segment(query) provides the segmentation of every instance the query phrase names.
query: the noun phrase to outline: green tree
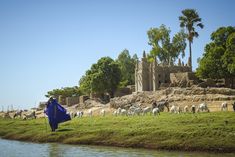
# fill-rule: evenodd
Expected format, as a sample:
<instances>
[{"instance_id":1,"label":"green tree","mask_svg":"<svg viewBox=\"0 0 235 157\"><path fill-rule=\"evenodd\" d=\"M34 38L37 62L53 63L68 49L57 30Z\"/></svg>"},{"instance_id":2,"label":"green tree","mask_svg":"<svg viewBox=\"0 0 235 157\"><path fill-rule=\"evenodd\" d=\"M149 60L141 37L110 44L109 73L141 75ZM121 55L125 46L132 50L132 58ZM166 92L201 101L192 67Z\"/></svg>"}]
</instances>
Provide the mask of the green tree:
<instances>
[{"instance_id":1,"label":"green tree","mask_svg":"<svg viewBox=\"0 0 235 157\"><path fill-rule=\"evenodd\" d=\"M136 53L132 58L130 55L128 50L126 49L124 50L119 54L117 59L116 61L120 68L121 74L121 80L119 85L121 86L119 87L125 87L126 85L130 85L134 84L135 80L134 76L135 70L135 66L137 58L138 60Z\"/></svg>"},{"instance_id":2,"label":"green tree","mask_svg":"<svg viewBox=\"0 0 235 157\"><path fill-rule=\"evenodd\" d=\"M213 43L209 43L211 44L207 44L205 48L205 52L199 62L199 66L196 71L197 76L201 78L209 78L216 79L223 78L225 74L226 69L224 68L223 67L223 63L221 59L222 55L223 57L224 51L225 51L223 47L218 47Z\"/></svg>"},{"instance_id":3,"label":"green tree","mask_svg":"<svg viewBox=\"0 0 235 157\"><path fill-rule=\"evenodd\" d=\"M89 70L87 70L85 75L83 75L79 81L79 86L81 90L84 94L88 94L91 93L91 76L93 76L89 74L91 74L91 71Z\"/></svg>"},{"instance_id":4,"label":"green tree","mask_svg":"<svg viewBox=\"0 0 235 157\"><path fill-rule=\"evenodd\" d=\"M104 57L100 59L99 59L97 63L92 65L90 70L87 71L85 76L83 76L79 82L80 84L81 89L88 94L89 94L92 92L99 94L109 93L111 97L113 97L113 93L116 89L119 83L121 78L120 76L121 74L118 64L113 61L110 57Z\"/></svg>"},{"instance_id":5,"label":"green tree","mask_svg":"<svg viewBox=\"0 0 235 157\"><path fill-rule=\"evenodd\" d=\"M148 57L150 61L154 59L156 57L162 62L168 64L170 64L174 62L176 58L180 55L181 52L183 58L185 54L184 51L186 47L186 34L182 31L178 32L173 38L171 42L170 35L171 30L165 27L167 26L163 25L162 25L158 28L152 28L147 32L149 40L149 45L153 46L152 47L152 49L148 55Z\"/></svg>"},{"instance_id":6,"label":"green tree","mask_svg":"<svg viewBox=\"0 0 235 157\"><path fill-rule=\"evenodd\" d=\"M226 50L223 56L222 55L222 60L224 64L224 67L227 69L228 77L235 77L235 32L232 32L234 33L230 33L232 34L228 36L228 38L226 42Z\"/></svg>"},{"instance_id":7,"label":"green tree","mask_svg":"<svg viewBox=\"0 0 235 157\"><path fill-rule=\"evenodd\" d=\"M53 89L52 91L48 91L46 95L44 96L49 97L53 96L51 97L57 97L61 95L64 97L78 96L82 95L82 93L79 87L75 86L73 87L67 87L59 89Z\"/></svg>"},{"instance_id":8,"label":"green tree","mask_svg":"<svg viewBox=\"0 0 235 157\"><path fill-rule=\"evenodd\" d=\"M181 28L185 28L187 31L187 38L189 42L190 61L191 67L192 65L192 50L191 45L193 42L193 38L196 37L196 39L199 35L197 31L195 30L195 26L197 26L202 29L205 26L201 23L201 19L198 14L196 10L194 9L186 9L182 11L182 13L183 15L179 17L180 22L180 26Z\"/></svg>"},{"instance_id":9,"label":"green tree","mask_svg":"<svg viewBox=\"0 0 235 157\"><path fill-rule=\"evenodd\" d=\"M227 78L231 78L235 77L235 27L234 27L228 26L230 27L221 27L211 34L211 38L212 42L211 42L205 46L205 51L202 58L201 58L199 62L199 66L196 71L196 75L201 78L209 78L216 79Z\"/></svg>"}]
</instances>

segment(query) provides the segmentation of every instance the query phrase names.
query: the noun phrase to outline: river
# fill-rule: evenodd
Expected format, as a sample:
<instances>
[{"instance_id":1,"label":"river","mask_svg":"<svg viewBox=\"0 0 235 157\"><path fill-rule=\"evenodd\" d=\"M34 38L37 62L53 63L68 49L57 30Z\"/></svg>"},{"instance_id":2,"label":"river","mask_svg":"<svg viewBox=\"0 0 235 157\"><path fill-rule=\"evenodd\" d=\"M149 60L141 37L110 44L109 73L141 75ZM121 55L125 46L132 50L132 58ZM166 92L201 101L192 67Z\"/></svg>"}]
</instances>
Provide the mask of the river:
<instances>
[{"instance_id":1,"label":"river","mask_svg":"<svg viewBox=\"0 0 235 157\"><path fill-rule=\"evenodd\" d=\"M159 157L222 157L220 156L227 157L234 157L235 155L234 153L220 154L213 153L195 152L179 152L159 151L142 149L120 148L115 147L93 146L69 145L63 144L51 143L41 144L25 142L16 141L0 139L0 156L3 157L111 157L150 157L154 156Z\"/></svg>"}]
</instances>

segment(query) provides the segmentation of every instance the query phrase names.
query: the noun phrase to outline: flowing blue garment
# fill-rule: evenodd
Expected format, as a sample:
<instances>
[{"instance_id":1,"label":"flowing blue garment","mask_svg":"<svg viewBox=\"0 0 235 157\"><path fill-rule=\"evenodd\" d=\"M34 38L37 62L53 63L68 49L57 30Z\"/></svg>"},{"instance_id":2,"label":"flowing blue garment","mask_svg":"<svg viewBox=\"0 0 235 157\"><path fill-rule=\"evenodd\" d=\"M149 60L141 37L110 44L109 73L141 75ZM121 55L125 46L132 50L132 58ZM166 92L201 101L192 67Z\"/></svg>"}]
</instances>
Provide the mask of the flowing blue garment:
<instances>
[{"instance_id":1,"label":"flowing blue garment","mask_svg":"<svg viewBox=\"0 0 235 157\"><path fill-rule=\"evenodd\" d=\"M50 125L53 131L58 128L58 123L61 123L66 121L71 120L71 118L69 114L66 114L66 109L59 104L54 98L53 100L49 101L46 109L45 112L48 117Z\"/></svg>"}]
</instances>

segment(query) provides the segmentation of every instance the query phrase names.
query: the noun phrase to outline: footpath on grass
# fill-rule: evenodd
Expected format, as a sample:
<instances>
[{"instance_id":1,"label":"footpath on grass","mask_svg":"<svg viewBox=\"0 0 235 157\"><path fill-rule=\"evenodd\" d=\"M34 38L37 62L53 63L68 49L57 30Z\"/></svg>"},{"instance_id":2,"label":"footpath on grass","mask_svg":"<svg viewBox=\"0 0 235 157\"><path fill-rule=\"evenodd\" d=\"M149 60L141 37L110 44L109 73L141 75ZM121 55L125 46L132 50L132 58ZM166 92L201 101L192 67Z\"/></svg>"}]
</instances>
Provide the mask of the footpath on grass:
<instances>
[{"instance_id":1,"label":"footpath on grass","mask_svg":"<svg viewBox=\"0 0 235 157\"><path fill-rule=\"evenodd\" d=\"M82 144L99 145L142 148L153 149L178 150L183 151L202 151L225 152L235 152L235 112L212 112L214 113L186 114L177 114L163 113L159 116L153 116L149 115L145 116L134 116L130 117L122 116L91 117L75 118L72 120L59 125L59 129L55 132L51 132L46 118L42 118L34 120L6 119L0 119L0 137L6 139L43 143L48 142L54 142L70 144Z\"/></svg>"}]
</instances>

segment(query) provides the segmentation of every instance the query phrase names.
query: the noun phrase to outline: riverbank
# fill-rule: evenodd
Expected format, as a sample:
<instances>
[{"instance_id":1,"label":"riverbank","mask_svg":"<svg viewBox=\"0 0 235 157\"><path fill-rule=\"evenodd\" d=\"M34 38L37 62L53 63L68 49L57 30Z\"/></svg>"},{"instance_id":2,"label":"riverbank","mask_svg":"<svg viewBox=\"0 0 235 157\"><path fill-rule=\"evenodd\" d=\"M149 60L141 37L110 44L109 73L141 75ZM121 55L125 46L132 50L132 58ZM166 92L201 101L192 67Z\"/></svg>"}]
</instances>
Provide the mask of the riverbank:
<instances>
[{"instance_id":1,"label":"riverbank","mask_svg":"<svg viewBox=\"0 0 235 157\"><path fill-rule=\"evenodd\" d=\"M0 119L0 136L1 138L18 140L36 142L54 142L70 144L82 144L101 145L127 147L138 147L150 149L180 150L189 151L203 151L226 152L235 152L235 112L214 112L212 113L202 113L194 115L192 114L177 114L161 113L161 115L156 117L150 116L141 116L127 117L123 116L117 117L112 116L100 117L84 117L80 119L73 119L73 120L59 125L59 129L55 133L50 132L50 128L44 118L33 120L29 120L25 121L17 119L18 120L6 119Z\"/></svg>"}]
</instances>

